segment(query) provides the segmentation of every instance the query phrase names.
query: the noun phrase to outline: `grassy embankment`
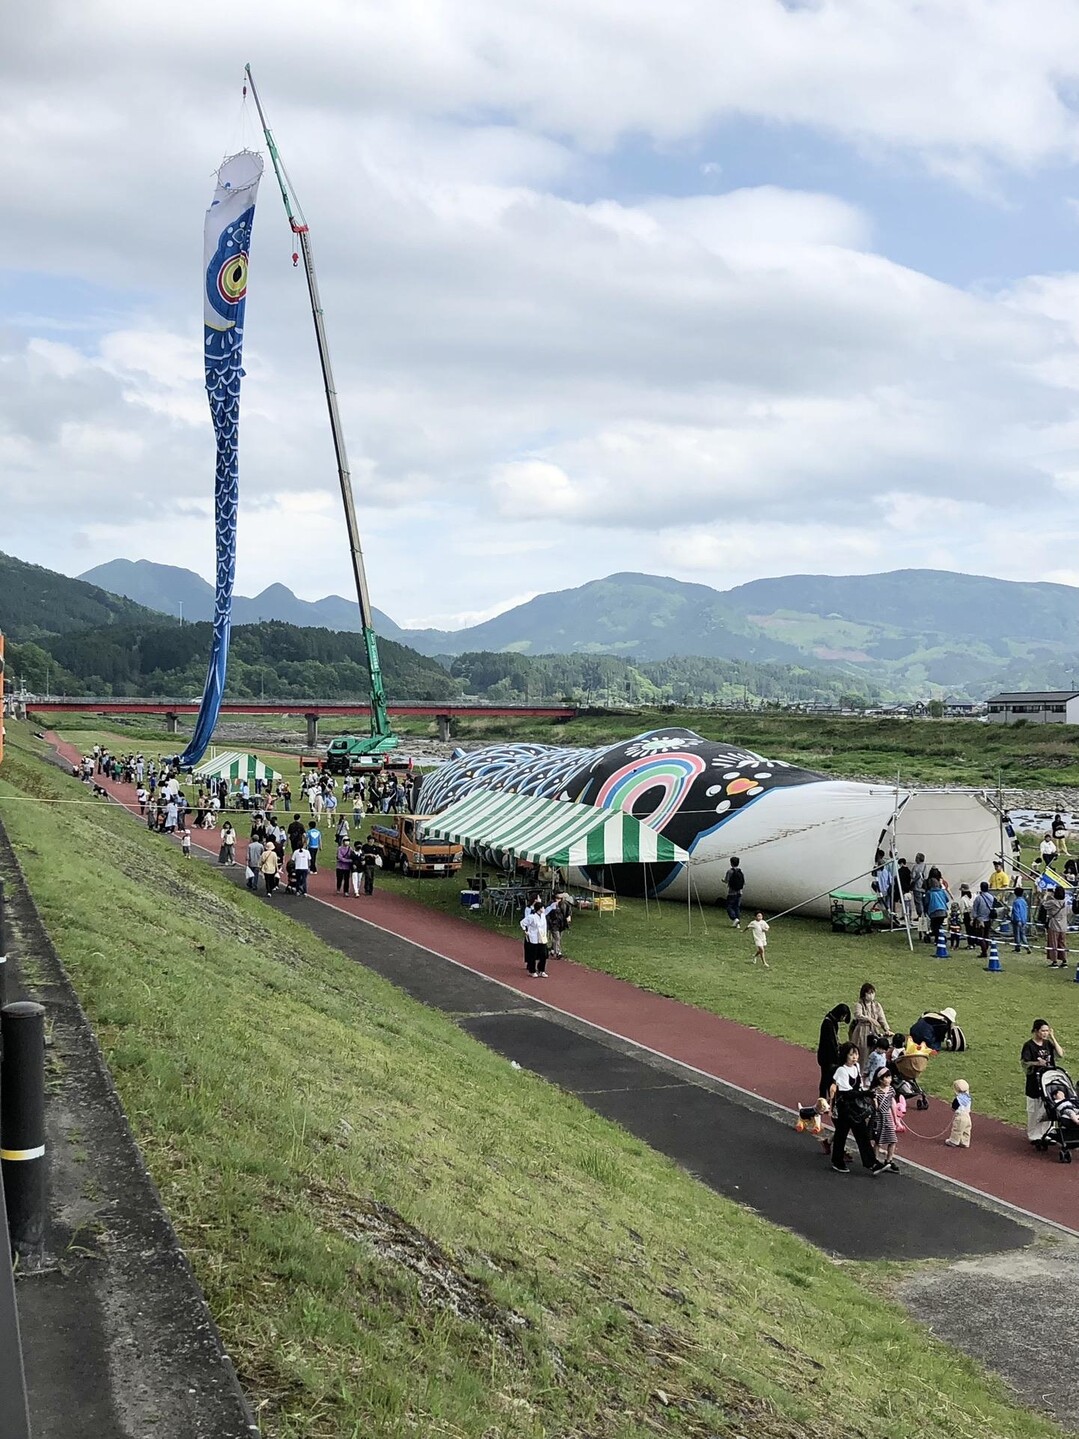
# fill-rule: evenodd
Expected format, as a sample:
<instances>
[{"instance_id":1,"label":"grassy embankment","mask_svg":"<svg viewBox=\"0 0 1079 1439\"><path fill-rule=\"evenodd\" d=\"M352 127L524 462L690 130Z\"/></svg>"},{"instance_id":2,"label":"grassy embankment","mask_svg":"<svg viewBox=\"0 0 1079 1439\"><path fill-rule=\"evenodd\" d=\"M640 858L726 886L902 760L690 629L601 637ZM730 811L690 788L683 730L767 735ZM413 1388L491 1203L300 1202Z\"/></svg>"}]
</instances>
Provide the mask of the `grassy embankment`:
<instances>
[{"instance_id":1,"label":"grassy embankment","mask_svg":"<svg viewBox=\"0 0 1079 1439\"><path fill-rule=\"evenodd\" d=\"M891 1023L905 1030L925 1008L953 1006L973 1045L962 1058L942 1058L927 1071L926 1088L949 1097L952 1080L960 1073L969 1080L978 1110L1018 1124L1023 1119L1024 1103L1017 1055L1035 1017L1050 1017L1067 1052L1079 1052L1079 990L1068 973L1048 972L1041 952L1018 956L1003 948L1003 975L986 975L978 954L962 949L946 965L920 944L910 953L904 934L851 937L833 935L827 922L795 917L777 921L772 931L768 974L749 964L749 938L731 931L721 908L694 909L690 928L684 906L620 900L617 914L580 914L565 945L573 960L648 989L693 1004L813 1050L822 1013L840 1000L853 1004L863 981L873 980ZM462 916L458 898L462 880L408 880L384 874L379 883L456 916ZM519 939L515 919L500 924L483 913L467 919ZM817 1079L812 1058L807 1054L807 1094ZM95 733L72 733L73 743L92 744ZM992 727L973 725L982 735Z\"/></svg>"},{"instance_id":2,"label":"grassy embankment","mask_svg":"<svg viewBox=\"0 0 1079 1439\"><path fill-rule=\"evenodd\" d=\"M1051 790L1055 786L1079 787L1079 726L995 725L966 721L834 718L789 714L646 709L640 711L591 714L566 722L537 719L458 719L454 725L455 737L469 741L527 739L550 743L587 745L607 743L666 725L687 726L709 739L730 742L831 775L846 776L870 775L890 780L898 771L905 782L995 787L1000 774L1006 786ZM161 740L165 751L164 725L149 716L111 717L106 722L74 714L49 719L55 728L91 734L103 723L132 742ZM403 738L435 737L435 724L421 717L403 717L393 722ZM272 715L251 717L260 732L299 731L302 721ZM322 739L350 732L348 721L334 718L319 724ZM228 724L240 722L243 716L228 716Z\"/></svg>"},{"instance_id":3,"label":"grassy embankment","mask_svg":"<svg viewBox=\"0 0 1079 1439\"><path fill-rule=\"evenodd\" d=\"M727 1202L557 1089L519 1071L203 865L189 861L34 756L27 730L14 725L0 781L0 809L49 928L95 1026L142 1148L269 1436L539 1436L740 1435L752 1439L909 1435L932 1413L934 1434L962 1439L1033 1439L1060 1431L1011 1403L1004 1389L808 1246Z\"/></svg>"}]
</instances>

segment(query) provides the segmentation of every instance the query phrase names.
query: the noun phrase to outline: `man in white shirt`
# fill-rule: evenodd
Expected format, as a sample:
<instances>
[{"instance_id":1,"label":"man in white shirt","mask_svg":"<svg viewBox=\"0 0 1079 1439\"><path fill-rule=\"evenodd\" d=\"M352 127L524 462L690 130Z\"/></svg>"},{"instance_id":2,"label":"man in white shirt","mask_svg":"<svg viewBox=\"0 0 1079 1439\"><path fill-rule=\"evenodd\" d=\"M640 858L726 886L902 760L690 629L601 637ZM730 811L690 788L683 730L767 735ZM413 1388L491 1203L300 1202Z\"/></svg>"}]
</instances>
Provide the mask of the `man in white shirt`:
<instances>
[{"instance_id":1,"label":"man in white shirt","mask_svg":"<svg viewBox=\"0 0 1079 1439\"><path fill-rule=\"evenodd\" d=\"M542 901L538 897L526 911L520 925L525 936L524 943L524 952L525 962L529 975L547 978L546 965L548 954L548 934L547 915L555 908L554 904L544 907Z\"/></svg>"},{"instance_id":2,"label":"man in white shirt","mask_svg":"<svg viewBox=\"0 0 1079 1439\"><path fill-rule=\"evenodd\" d=\"M295 882L297 893L307 898L307 881L311 866L311 852L304 843L297 849L293 855Z\"/></svg>"}]
</instances>

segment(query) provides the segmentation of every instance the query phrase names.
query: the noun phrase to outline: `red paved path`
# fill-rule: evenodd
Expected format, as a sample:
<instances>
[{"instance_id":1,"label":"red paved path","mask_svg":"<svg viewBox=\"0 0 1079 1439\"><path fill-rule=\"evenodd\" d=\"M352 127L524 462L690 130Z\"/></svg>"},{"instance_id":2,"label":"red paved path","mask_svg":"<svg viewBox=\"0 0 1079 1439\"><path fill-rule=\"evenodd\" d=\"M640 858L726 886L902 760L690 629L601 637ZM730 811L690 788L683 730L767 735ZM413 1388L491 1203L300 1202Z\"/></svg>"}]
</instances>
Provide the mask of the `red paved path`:
<instances>
[{"instance_id":1,"label":"red paved path","mask_svg":"<svg viewBox=\"0 0 1079 1439\"><path fill-rule=\"evenodd\" d=\"M384 890L360 899L335 895L332 838L325 852L328 865L308 880L309 893L321 901L385 929L547 1005L786 1108L814 1099L819 1076L814 1056L802 1048L698 1008L642 990L617 978L565 961L555 961L552 977L546 983L526 977L519 942L481 928L464 916L449 916ZM1079 1233L1079 1165L1061 1165L1053 1155L1032 1154L1023 1129L976 1114L972 1147L965 1152L945 1148L942 1138L922 1139L911 1131L902 1137L902 1157L932 1172ZM950 1119L950 1111L936 1099L927 1114L912 1110L907 1117L915 1128L934 1136ZM103 782L110 795L137 814L133 786ZM219 831L192 830L193 843L212 853L219 849ZM48 737L63 757L74 763L79 757L75 748L50 733ZM246 840L238 836L236 851L241 862L246 852Z\"/></svg>"}]
</instances>

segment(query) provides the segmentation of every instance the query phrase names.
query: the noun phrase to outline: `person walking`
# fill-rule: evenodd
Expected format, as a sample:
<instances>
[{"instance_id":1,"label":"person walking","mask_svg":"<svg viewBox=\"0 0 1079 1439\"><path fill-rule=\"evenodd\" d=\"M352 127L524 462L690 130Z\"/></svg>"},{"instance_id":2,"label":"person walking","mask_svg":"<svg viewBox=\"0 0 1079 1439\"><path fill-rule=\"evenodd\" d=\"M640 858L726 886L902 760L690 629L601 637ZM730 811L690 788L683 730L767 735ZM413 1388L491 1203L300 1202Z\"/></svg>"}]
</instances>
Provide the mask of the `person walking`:
<instances>
[{"instance_id":1,"label":"person walking","mask_svg":"<svg viewBox=\"0 0 1079 1439\"><path fill-rule=\"evenodd\" d=\"M181 844L182 854L184 858L190 858L191 852L191 846L192 842L190 832L185 829L182 834L181 839Z\"/></svg>"},{"instance_id":2,"label":"person walking","mask_svg":"<svg viewBox=\"0 0 1079 1439\"><path fill-rule=\"evenodd\" d=\"M382 860L377 848L371 841L364 845L363 852L363 879L365 896L369 897L374 893L375 871L382 866Z\"/></svg>"},{"instance_id":3,"label":"person walking","mask_svg":"<svg viewBox=\"0 0 1079 1439\"><path fill-rule=\"evenodd\" d=\"M817 1053L817 1060L820 1071L819 1097L823 1098L827 1097L835 1070L841 1061L841 1054L839 1038L839 1024L849 1024L851 1020L851 1012L848 1004L842 1003L833 1007L824 1017L821 1023Z\"/></svg>"},{"instance_id":4,"label":"person walking","mask_svg":"<svg viewBox=\"0 0 1079 1439\"><path fill-rule=\"evenodd\" d=\"M748 928L754 943L755 949L752 961L755 965L759 959L765 969L770 968L766 956L770 926L765 920L762 912L758 911L754 919L749 923Z\"/></svg>"},{"instance_id":5,"label":"person walking","mask_svg":"<svg viewBox=\"0 0 1079 1439\"><path fill-rule=\"evenodd\" d=\"M981 881L978 894L974 896L971 913L972 932L980 945L982 958L987 958L993 918L997 905L988 881Z\"/></svg>"},{"instance_id":6,"label":"person walking","mask_svg":"<svg viewBox=\"0 0 1079 1439\"><path fill-rule=\"evenodd\" d=\"M940 871L935 867L928 872L924 897L924 911L929 927L929 934L924 938L935 946L950 909L950 896Z\"/></svg>"},{"instance_id":7,"label":"person walking","mask_svg":"<svg viewBox=\"0 0 1079 1439\"><path fill-rule=\"evenodd\" d=\"M260 870L265 886L267 897L272 897L276 891L279 883L280 858L276 847L272 845L267 845L260 861Z\"/></svg>"},{"instance_id":8,"label":"person walking","mask_svg":"<svg viewBox=\"0 0 1079 1439\"><path fill-rule=\"evenodd\" d=\"M869 1083L874 1105L873 1130L878 1159L893 1173L899 1173L899 1167L894 1159L898 1141L896 1104L897 1096L894 1090L892 1072L885 1065L878 1069Z\"/></svg>"},{"instance_id":9,"label":"person walking","mask_svg":"<svg viewBox=\"0 0 1079 1439\"><path fill-rule=\"evenodd\" d=\"M348 894L352 868L352 847L348 840L347 831L345 837L338 845L336 856L336 893Z\"/></svg>"},{"instance_id":10,"label":"person walking","mask_svg":"<svg viewBox=\"0 0 1079 1439\"><path fill-rule=\"evenodd\" d=\"M226 821L221 832L218 864L229 866L235 864L235 853L236 833L230 821Z\"/></svg>"},{"instance_id":11,"label":"person walking","mask_svg":"<svg viewBox=\"0 0 1079 1439\"><path fill-rule=\"evenodd\" d=\"M317 874L317 862L322 841L322 835L317 823L313 819L306 831L306 844L309 852L310 868L311 874Z\"/></svg>"},{"instance_id":12,"label":"person walking","mask_svg":"<svg viewBox=\"0 0 1079 1439\"><path fill-rule=\"evenodd\" d=\"M1010 915L1014 952L1018 953L1025 947L1027 954L1032 952L1028 939L1029 907L1022 885L1017 885L1014 890L1010 908Z\"/></svg>"},{"instance_id":13,"label":"person walking","mask_svg":"<svg viewBox=\"0 0 1079 1439\"><path fill-rule=\"evenodd\" d=\"M265 845L261 838L254 838L248 843L247 856L247 887L254 892L258 890L258 881L262 858L265 852Z\"/></svg>"},{"instance_id":14,"label":"person walking","mask_svg":"<svg viewBox=\"0 0 1079 1439\"><path fill-rule=\"evenodd\" d=\"M916 916L920 918L924 912L924 900L927 877L927 867L924 853L918 852L915 857L915 861L911 869L911 893Z\"/></svg>"},{"instance_id":15,"label":"person walking","mask_svg":"<svg viewBox=\"0 0 1079 1439\"><path fill-rule=\"evenodd\" d=\"M834 1172L845 1174L850 1172L846 1160L845 1147L848 1136L853 1134L863 1166L871 1175L882 1172L886 1167L877 1157L869 1127L873 1112L872 1098L863 1087L859 1051L857 1045L849 1044L842 1051L841 1062L834 1072L827 1097L834 1107L834 1131L831 1150L831 1167Z\"/></svg>"},{"instance_id":16,"label":"person walking","mask_svg":"<svg viewBox=\"0 0 1079 1439\"><path fill-rule=\"evenodd\" d=\"M724 882L727 888L726 911L733 928L740 929L740 913L745 882L745 877L738 857L730 857L729 867L724 877Z\"/></svg>"},{"instance_id":17,"label":"person walking","mask_svg":"<svg viewBox=\"0 0 1079 1439\"><path fill-rule=\"evenodd\" d=\"M1046 895L1043 901L1046 929L1047 963L1050 968L1067 968L1067 931L1068 917L1066 892L1062 886L1056 885L1051 894Z\"/></svg>"},{"instance_id":18,"label":"person walking","mask_svg":"<svg viewBox=\"0 0 1079 1439\"><path fill-rule=\"evenodd\" d=\"M884 1010L876 996L875 984L866 981L861 987L848 1033L848 1042L858 1048L861 1054L868 1058L869 1049L867 1041L870 1035L877 1037L889 1036L891 1032Z\"/></svg>"},{"instance_id":19,"label":"person walking","mask_svg":"<svg viewBox=\"0 0 1079 1439\"><path fill-rule=\"evenodd\" d=\"M364 850L358 837L351 847L350 864L350 877L351 893L353 897L359 897L361 893L361 886L364 870Z\"/></svg>"},{"instance_id":20,"label":"person walking","mask_svg":"<svg viewBox=\"0 0 1079 1439\"><path fill-rule=\"evenodd\" d=\"M954 1115L950 1135L945 1141L946 1147L959 1148L969 1148L972 1130L971 1107L972 1103L967 1080L958 1077L953 1083L954 1095L951 1105Z\"/></svg>"},{"instance_id":21,"label":"person walking","mask_svg":"<svg viewBox=\"0 0 1079 1439\"><path fill-rule=\"evenodd\" d=\"M303 897L307 897L307 891L308 873L313 872L312 859L312 852L304 845L292 855L294 881L296 892Z\"/></svg>"},{"instance_id":22,"label":"person walking","mask_svg":"<svg viewBox=\"0 0 1079 1439\"><path fill-rule=\"evenodd\" d=\"M299 814L294 814L292 820L287 829L287 835L290 848L292 852L296 851L304 841L307 831L307 827L302 820Z\"/></svg>"},{"instance_id":23,"label":"person walking","mask_svg":"<svg viewBox=\"0 0 1079 1439\"><path fill-rule=\"evenodd\" d=\"M546 966L548 955L548 935L547 915L554 906L544 907L541 899L537 898L526 911L519 925L524 934L524 955L526 968L530 976L546 978Z\"/></svg>"},{"instance_id":24,"label":"person walking","mask_svg":"<svg viewBox=\"0 0 1079 1439\"><path fill-rule=\"evenodd\" d=\"M1028 1141L1037 1143L1043 1140L1050 1126L1040 1086L1040 1076L1046 1069L1054 1067L1064 1058L1064 1051L1047 1019L1038 1018L1033 1022L1031 1035L1021 1050L1020 1061L1026 1076L1025 1087Z\"/></svg>"},{"instance_id":25,"label":"person walking","mask_svg":"<svg viewBox=\"0 0 1079 1439\"><path fill-rule=\"evenodd\" d=\"M566 893L562 892L557 895L548 915L549 957L562 959L564 956L562 948L562 937L572 923L572 906Z\"/></svg>"}]
</instances>

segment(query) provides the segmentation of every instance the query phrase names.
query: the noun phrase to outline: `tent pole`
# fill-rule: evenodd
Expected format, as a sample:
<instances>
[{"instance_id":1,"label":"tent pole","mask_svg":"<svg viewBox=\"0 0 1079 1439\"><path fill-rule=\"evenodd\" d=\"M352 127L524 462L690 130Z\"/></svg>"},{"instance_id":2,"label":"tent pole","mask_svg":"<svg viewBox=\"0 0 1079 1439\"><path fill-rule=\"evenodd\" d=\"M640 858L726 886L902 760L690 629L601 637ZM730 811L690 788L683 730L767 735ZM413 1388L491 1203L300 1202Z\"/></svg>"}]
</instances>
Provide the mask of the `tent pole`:
<instances>
[{"instance_id":1,"label":"tent pole","mask_svg":"<svg viewBox=\"0 0 1079 1439\"><path fill-rule=\"evenodd\" d=\"M1005 863L1004 838L1005 833L1003 816L1004 812L1003 801L1002 778L1002 770L998 766L998 797L997 801L1000 845L1000 856L1002 863Z\"/></svg>"},{"instance_id":2,"label":"tent pole","mask_svg":"<svg viewBox=\"0 0 1079 1439\"><path fill-rule=\"evenodd\" d=\"M898 883L898 870L896 844L896 834L899 810L900 772L897 768L897 774L895 792L895 806L893 812L891 831L891 856L892 868ZM900 901L902 905L904 924L909 950L913 954L913 940L911 931L910 918L905 896L900 892Z\"/></svg>"}]
</instances>

